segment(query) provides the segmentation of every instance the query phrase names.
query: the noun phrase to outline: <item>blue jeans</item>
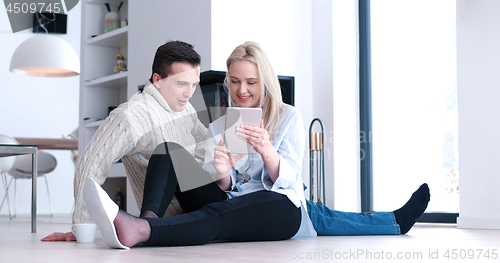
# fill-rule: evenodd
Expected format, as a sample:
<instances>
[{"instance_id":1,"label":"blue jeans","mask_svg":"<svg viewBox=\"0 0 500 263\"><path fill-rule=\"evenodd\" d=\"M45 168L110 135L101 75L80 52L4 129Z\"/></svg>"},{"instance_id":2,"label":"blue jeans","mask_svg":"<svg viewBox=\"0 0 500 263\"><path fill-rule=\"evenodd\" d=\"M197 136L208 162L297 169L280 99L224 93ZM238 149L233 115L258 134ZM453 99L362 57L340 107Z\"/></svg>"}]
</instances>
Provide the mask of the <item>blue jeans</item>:
<instances>
[{"instance_id":1,"label":"blue jeans","mask_svg":"<svg viewBox=\"0 0 500 263\"><path fill-rule=\"evenodd\" d=\"M306 200L308 212L314 228L319 236L338 236L361 235L400 235L400 227L396 222L393 212L355 213L331 210L327 207L323 205L319 205L311 201Z\"/></svg>"}]
</instances>

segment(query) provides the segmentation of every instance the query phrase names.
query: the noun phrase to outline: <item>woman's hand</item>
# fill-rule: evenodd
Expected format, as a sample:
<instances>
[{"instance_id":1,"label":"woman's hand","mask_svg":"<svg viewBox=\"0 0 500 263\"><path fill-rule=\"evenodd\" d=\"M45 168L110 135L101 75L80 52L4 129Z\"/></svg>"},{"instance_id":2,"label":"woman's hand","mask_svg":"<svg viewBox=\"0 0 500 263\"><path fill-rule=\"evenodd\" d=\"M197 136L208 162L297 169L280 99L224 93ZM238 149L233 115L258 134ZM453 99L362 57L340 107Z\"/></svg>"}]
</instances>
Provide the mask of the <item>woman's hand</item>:
<instances>
[{"instance_id":1,"label":"woman's hand","mask_svg":"<svg viewBox=\"0 0 500 263\"><path fill-rule=\"evenodd\" d=\"M277 151L271 143L269 139L269 135L267 131L263 128L263 120L261 120L260 128L258 127L247 125L243 125L237 128L236 129L236 133L241 139L245 141L252 146L253 146L257 153L261 155L263 161L272 182L276 181L279 175L280 156Z\"/></svg>"},{"instance_id":2,"label":"woman's hand","mask_svg":"<svg viewBox=\"0 0 500 263\"><path fill-rule=\"evenodd\" d=\"M236 133L239 137L241 139L245 141L249 144L261 155L263 160L267 157L269 153L277 152L272 145L269 140L269 135L267 131L263 127L263 120L261 120L260 127L253 126L249 125L242 125L236 128Z\"/></svg>"}]
</instances>

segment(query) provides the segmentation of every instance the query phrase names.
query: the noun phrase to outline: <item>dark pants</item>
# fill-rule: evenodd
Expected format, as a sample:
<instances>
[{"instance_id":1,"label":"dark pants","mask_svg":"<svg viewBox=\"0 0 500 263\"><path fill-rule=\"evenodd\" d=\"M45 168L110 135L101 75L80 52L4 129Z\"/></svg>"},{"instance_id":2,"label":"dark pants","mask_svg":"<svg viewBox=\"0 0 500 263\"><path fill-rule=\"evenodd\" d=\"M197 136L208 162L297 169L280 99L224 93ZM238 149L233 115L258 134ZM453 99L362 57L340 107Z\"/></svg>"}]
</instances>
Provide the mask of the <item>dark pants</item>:
<instances>
[{"instance_id":1,"label":"dark pants","mask_svg":"<svg viewBox=\"0 0 500 263\"><path fill-rule=\"evenodd\" d=\"M178 182L181 176L196 178L211 176L198 165L198 172L193 171L192 162L180 162L189 167L184 168L180 167L173 168L180 163L172 159L169 151L176 147L175 156L181 156L185 159L187 154L194 160L187 152L178 145L173 143L165 143L157 147L149 162L145 183L143 203L141 211L149 210L162 217L175 193L181 206L187 213L175 216L159 218L145 218L151 226L152 233L147 245L175 246L184 245L198 245L207 243L214 240L241 241L260 241L283 240L293 237L299 229L301 218L301 211L284 195L269 191L260 191L227 200L227 194L219 188L215 181L187 191L181 191ZM176 175L176 170L181 173ZM182 173L185 169L188 173Z\"/></svg>"}]
</instances>

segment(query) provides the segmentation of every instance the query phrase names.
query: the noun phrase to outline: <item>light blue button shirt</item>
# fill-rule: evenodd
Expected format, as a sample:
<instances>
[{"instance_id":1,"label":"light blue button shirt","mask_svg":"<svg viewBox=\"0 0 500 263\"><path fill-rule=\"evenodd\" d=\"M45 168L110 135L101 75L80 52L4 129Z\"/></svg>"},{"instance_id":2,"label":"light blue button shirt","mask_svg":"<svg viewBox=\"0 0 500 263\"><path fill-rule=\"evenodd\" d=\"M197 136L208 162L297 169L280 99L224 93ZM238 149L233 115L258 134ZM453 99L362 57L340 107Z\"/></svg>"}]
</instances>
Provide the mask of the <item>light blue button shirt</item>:
<instances>
[{"instance_id":1,"label":"light blue button shirt","mask_svg":"<svg viewBox=\"0 0 500 263\"><path fill-rule=\"evenodd\" d=\"M229 198L264 190L276 192L287 196L294 205L301 208L302 214L302 219L300 229L294 238L312 238L316 236L316 233L307 214L303 189L303 182L301 174L302 162L304 154L305 140L305 132L303 126L303 120L299 111L291 105L283 104L282 116L278 125L273 139L271 143L280 155L279 176L274 183L271 180L260 154L254 154L246 156L236 163L231 171L231 189L227 193ZM223 137L225 126L225 115L210 124L209 129L209 140L205 149L205 162L204 169L215 175L215 169L212 163L214 157L215 147ZM245 183L243 173L249 181Z\"/></svg>"}]
</instances>

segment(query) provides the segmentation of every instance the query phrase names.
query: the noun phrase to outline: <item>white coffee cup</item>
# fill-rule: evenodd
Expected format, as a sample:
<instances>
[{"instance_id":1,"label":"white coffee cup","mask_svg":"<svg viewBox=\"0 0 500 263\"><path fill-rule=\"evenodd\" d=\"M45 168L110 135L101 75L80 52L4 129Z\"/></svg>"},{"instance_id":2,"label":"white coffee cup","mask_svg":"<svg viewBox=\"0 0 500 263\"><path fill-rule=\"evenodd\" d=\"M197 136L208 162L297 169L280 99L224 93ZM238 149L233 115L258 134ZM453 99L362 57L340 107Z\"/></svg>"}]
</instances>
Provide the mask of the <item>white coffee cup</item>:
<instances>
[{"instance_id":1,"label":"white coffee cup","mask_svg":"<svg viewBox=\"0 0 500 263\"><path fill-rule=\"evenodd\" d=\"M87 242L94 242L95 234L96 234L97 226L96 224L88 223L81 223L77 224L73 224L72 227L72 231L75 236L77 240L77 242L82 242L80 243Z\"/></svg>"}]
</instances>

